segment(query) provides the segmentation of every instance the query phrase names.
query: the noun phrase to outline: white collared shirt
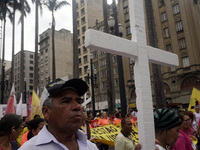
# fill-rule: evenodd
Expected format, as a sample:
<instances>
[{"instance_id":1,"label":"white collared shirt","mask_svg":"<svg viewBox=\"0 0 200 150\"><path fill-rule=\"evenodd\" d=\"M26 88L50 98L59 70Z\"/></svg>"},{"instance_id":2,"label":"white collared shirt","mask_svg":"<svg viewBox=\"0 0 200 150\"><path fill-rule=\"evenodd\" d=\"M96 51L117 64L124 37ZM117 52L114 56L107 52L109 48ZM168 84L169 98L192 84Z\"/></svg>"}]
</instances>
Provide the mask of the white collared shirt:
<instances>
[{"instance_id":1,"label":"white collared shirt","mask_svg":"<svg viewBox=\"0 0 200 150\"><path fill-rule=\"evenodd\" d=\"M39 132L37 136L35 136L28 141L23 144L18 150L53 150L70 150L67 147L58 141L57 140L47 129L45 125L40 132ZM98 150L95 144L94 144L88 140L87 139L87 135L80 130L78 130L76 134L79 150Z\"/></svg>"}]
</instances>

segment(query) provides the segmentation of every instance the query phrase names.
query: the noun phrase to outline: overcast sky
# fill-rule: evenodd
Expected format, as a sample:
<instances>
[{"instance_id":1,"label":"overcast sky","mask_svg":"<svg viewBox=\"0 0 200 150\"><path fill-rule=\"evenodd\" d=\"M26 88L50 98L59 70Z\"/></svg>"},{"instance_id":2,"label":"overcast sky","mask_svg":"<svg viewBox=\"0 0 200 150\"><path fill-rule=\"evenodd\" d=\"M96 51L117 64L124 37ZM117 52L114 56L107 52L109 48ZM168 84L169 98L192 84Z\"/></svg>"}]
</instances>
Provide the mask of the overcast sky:
<instances>
[{"instance_id":1,"label":"overcast sky","mask_svg":"<svg viewBox=\"0 0 200 150\"><path fill-rule=\"evenodd\" d=\"M28 0L30 5L31 5L31 13L26 16L24 26L25 26L24 33L24 49L27 50L34 51L35 27L35 5L32 4L30 0ZM65 6L59 10L55 13L56 25L56 30L60 30L58 29L64 28L71 31L73 30L72 25L72 0L66 0L71 4L66 6ZM43 7L43 13L41 16L39 13L39 35L47 29L51 27L51 14L48 9L44 6ZM6 43L5 50L6 48L5 55L5 59L7 60L11 60L12 46L12 26L10 22L11 21L7 19L6 32ZM15 45L15 54L20 51L21 47L21 24L18 24L19 17L19 13L17 12L16 16L16 20ZM111 3L112 0L108 0L108 3ZM1 41L0 44L1 45L2 45Z\"/></svg>"}]
</instances>

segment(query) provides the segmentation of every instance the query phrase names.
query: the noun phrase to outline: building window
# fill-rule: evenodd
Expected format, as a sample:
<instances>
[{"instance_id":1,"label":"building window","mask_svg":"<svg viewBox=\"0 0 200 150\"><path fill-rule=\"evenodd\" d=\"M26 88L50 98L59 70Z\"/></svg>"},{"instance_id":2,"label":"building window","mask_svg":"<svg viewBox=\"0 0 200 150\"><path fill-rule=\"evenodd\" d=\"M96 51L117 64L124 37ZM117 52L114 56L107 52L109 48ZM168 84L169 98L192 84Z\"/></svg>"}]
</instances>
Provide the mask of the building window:
<instances>
[{"instance_id":1,"label":"building window","mask_svg":"<svg viewBox=\"0 0 200 150\"><path fill-rule=\"evenodd\" d=\"M159 0L160 7L161 6L165 5L164 4L164 0Z\"/></svg>"},{"instance_id":2,"label":"building window","mask_svg":"<svg viewBox=\"0 0 200 150\"><path fill-rule=\"evenodd\" d=\"M125 21L129 21L129 13L125 13Z\"/></svg>"},{"instance_id":3,"label":"building window","mask_svg":"<svg viewBox=\"0 0 200 150\"><path fill-rule=\"evenodd\" d=\"M31 78L33 78L33 73L30 73L29 76Z\"/></svg>"},{"instance_id":4,"label":"building window","mask_svg":"<svg viewBox=\"0 0 200 150\"><path fill-rule=\"evenodd\" d=\"M79 21L77 21L77 25L79 28Z\"/></svg>"},{"instance_id":5,"label":"building window","mask_svg":"<svg viewBox=\"0 0 200 150\"><path fill-rule=\"evenodd\" d=\"M182 32L183 30L183 28L182 21L178 21L177 23L176 21L176 31L178 32Z\"/></svg>"},{"instance_id":6,"label":"building window","mask_svg":"<svg viewBox=\"0 0 200 150\"><path fill-rule=\"evenodd\" d=\"M172 48L171 44L167 44L169 45L166 45L166 50L170 52L172 52Z\"/></svg>"},{"instance_id":7,"label":"building window","mask_svg":"<svg viewBox=\"0 0 200 150\"><path fill-rule=\"evenodd\" d=\"M107 70L103 70L101 71L102 77L107 77Z\"/></svg>"},{"instance_id":8,"label":"building window","mask_svg":"<svg viewBox=\"0 0 200 150\"><path fill-rule=\"evenodd\" d=\"M85 9L83 7L81 10L81 14L83 15L85 13Z\"/></svg>"},{"instance_id":9,"label":"building window","mask_svg":"<svg viewBox=\"0 0 200 150\"><path fill-rule=\"evenodd\" d=\"M189 77L184 80L183 81L181 84L181 91L186 90L187 90L191 91L193 88L194 87L199 89L200 87L200 79L194 76L190 76L192 77Z\"/></svg>"},{"instance_id":10,"label":"building window","mask_svg":"<svg viewBox=\"0 0 200 150\"><path fill-rule=\"evenodd\" d=\"M130 30L130 26L128 27L126 27L126 29L127 35L131 34Z\"/></svg>"},{"instance_id":11,"label":"building window","mask_svg":"<svg viewBox=\"0 0 200 150\"><path fill-rule=\"evenodd\" d=\"M180 13L179 5L177 4L175 5L173 5L173 13L174 15Z\"/></svg>"},{"instance_id":12,"label":"building window","mask_svg":"<svg viewBox=\"0 0 200 150\"><path fill-rule=\"evenodd\" d=\"M85 36L83 36L82 39L82 43L85 43Z\"/></svg>"},{"instance_id":13,"label":"building window","mask_svg":"<svg viewBox=\"0 0 200 150\"><path fill-rule=\"evenodd\" d=\"M117 62L117 56L115 55L113 55L112 60L113 58L113 62Z\"/></svg>"},{"instance_id":14,"label":"building window","mask_svg":"<svg viewBox=\"0 0 200 150\"><path fill-rule=\"evenodd\" d=\"M128 7L128 1L126 0L123 1L123 6L124 8Z\"/></svg>"},{"instance_id":15,"label":"building window","mask_svg":"<svg viewBox=\"0 0 200 150\"><path fill-rule=\"evenodd\" d=\"M106 64L106 58L102 59L101 60L101 66L107 65Z\"/></svg>"},{"instance_id":16,"label":"building window","mask_svg":"<svg viewBox=\"0 0 200 150\"><path fill-rule=\"evenodd\" d=\"M107 88L107 82L102 82L102 87L103 89Z\"/></svg>"},{"instance_id":17,"label":"building window","mask_svg":"<svg viewBox=\"0 0 200 150\"><path fill-rule=\"evenodd\" d=\"M30 60L30 64L33 64L33 62L34 61Z\"/></svg>"},{"instance_id":18,"label":"building window","mask_svg":"<svg viewBox=\"0 0 200 150\"><path fill-rule=\"evenodd\" d=\"M78 52L79 55L81 53L81 49L79 47Z\"/></svg>"},{"instance_id":19,"label":"building window","mask_svg":"<svg viewBox=\"0 0 200 150\"><path fill-rule=\"evenodd\" d=\"M81 18L81 23L84 24L85 22L85 17Z\"/></svg>"},{"instance_id":20,"label":"building window","mask_svg":"<svg viewBox=\"0 0 200 150\"><path fill-rule=\"evenodd\" d=\"M42 52L41 50L40 55L43 55L43 51Z\"/></svg>"},{"instance_id":21,"label":"building window","mask_svg":"<svg viewBox=\"0 0 200 150\"><path fill-rule=\"evenodd\" d=\"M31 72L33 69L33 67L30 67Z\"/></svg>"},{"instance_id":22,"label":"building window","mask_svg":"<svg viewBox=\"0 0 200 150\"><path fill-rule=\"evenodd\" d=\"M84 56L83 59L84 59L84 63L86 63L88 60L87 56Z\"/></svg>"},{"instance_id":23,"label":"building window","mask_svg":"<svg viewBox=\"0 0 200 150\"><path fill-rule=\"evenodd\" d=\"M182 63L183 67L189 67L190 66L189 59L188 57L184 57L183 59L182 57Z\"/></svg>"},{"instance_id":24,"label":"building window","mask_svg":"<svg viewBox=\"0 0 200 150\"><path fill-rule=\"evenodd\" d=\"M84 25L82 28L82 32L83 34L86 30L86 27Z\"/></svg>"},{"instance_id":25,"label":"building window","mask_svg":"<svg viewBox=\"0 0 200 150\"><path fill-rule=\"evenodd\" d=\"M180 40L179 38L179 49L185 49L186 47L186 43L185 38L181 38Z\"/></svg>"},{"instance_id":26,"label":"building window","mask_svg":"<svg viewBox=\"0 0 200 150\"><path fill-rule=\"evenodd\" d=\"M46 48L45 50L46 54L48 52L48 48Z\"/></svg>"},{"instance_id":27,"label":"building window","mask_svg":"<svg viewBox=\"0 0 200 150\"><path fill-rule=\"evenodd\" d=\"M33 86L29 86L29 90L33 90Z\"/></svg>"},{"instance_id":28,"label":"building window","mask_svg":"<svg viewBox=\"0 0 200 150\"><path fill-rule=\"evenodd\" d=\"M101 50L100 55L104 55L106 53L102 51Z\"/></svg>"},{"instance_id":29,"label":"building window","mask_svg":"<svg viewBox=\"0 0 200 150\"><path fill-rule=\"evenodd\" d=\"M95 70L96 69L98 68L98 62L94 62L93 65Z\"/></svg>"},{"instance_id":30,"label":"building window","mask_svg":"<svg viewBox=\"0 0 200 150\"><path fill-rule=\"evenodd\" d=\"M82 70L83 69L79 68L79 74L82 74Z\"/></svg>"},{"instance_id":31,"label":"building window","mask_svg":"<svg viewBox=\"0 0 200 150\"><path fill-rule=\"evenodd\" d=\"M81 64L81 58L78 59L79 64Z\"/></svg>"},{"instance_id":32,"label":"building window","mask_svg":"<svg viewBox=\"0 0 200 150\"><path fill-rule=\"evenodd\" d=\"M32 84L33 83L33 79L31 79L28 81Z\"/></svg>"},{"instance_id":33,"label":"building window","mask_svg":"<svg viewBox=\"0 0 200 150\"><path fill-rule=\"evenodd\" d=\"M161 21L163 22L167 20L166 13L167 12L163 12L162 14L161 12Z\"/></svg>"},{"instance_id":34,"label":"building window","mask_svg":"<svg viewBox=\"0 0 200 150\"><path fill-rule=\"evenodd\" d=\"M80 45L80 39L78 39L78 45Z\"/></svg>"},{"instance_id":35,"label":"building window","mask_svg":"<svg viewBox=\"0 0 200 150\"><path fill-rule=\"evenodd\" d=\"M164 31L164 38L168 38L169 36L169 32L168 28L166 28L162 31Z\"/></svg>"},{"instance_id":36,"label":"building window","mask_svg":"<svg viewBox=\"0 0 200 150\"><path fill-rule=\"evenodd\" d=\"M87 73L88 66L85 66L84 69L84 73Z\"/></svg>"},{"instance_id":37,"label":"building window","mask_svg":"<svg viewBox=\"0 0 200 150\"><path fill-rule=\"evenodd\" d=\"M115 67L113 72L114 74L118 74L118 68Z\"/></svg>"},{"instance_id":38,"label":"building window","mask_svg":"<svg viewBox=\"0 0 200 150\"><path fill-rule=\"evenodd\" d=\"M97 58L98 57L98 53L99 52L95 51L91 54L93 54L93 58Z\"/></svg>"},{"instance_id":39,"label":"building window","mask_svg":"<svg viewBox=\"0 0 200 150\"><path fill-rule=\"evenodd\" d=\"M81 0L81 6L85 5L84 4L84 0Z\"/></svg>"},{"instance_id":40,"label":"building window","mask_svg":"<svg viewBox=\"0 0 200 150\"><path fill-rule=\"evenodd\" d=\"M119 80L117 79L115 79L115 86L119 86Z\"/></svg>"},{"instance_id":41,"label":"building window","mask_svg":"<svg viewBox=\"0 0 200 150\"><path fill-rule=\"evenodd\" d=\"M30 58L33 58L33 56L34 55L30 54Z\"/></svg>"},{"instance_id":42,"label":"building window","mask_svg":"<svg viewBox=\"0 0 200 150\"><path fill-rule=\"evenodd\" d=\"M77 34L79 37L80 34L80 30L77 30Z\"/></svg>"},{"instance_id":43,"label":"building window","mask_svg":"<svg viewBox=\"0 0 200 150\"><path fill-rule=\"evenodd\" d=\"M77 19L79 16L79 12L77 12Z\"/></svg>"},{"instance_id":44,"label":"building window","mask_svg":"<svg viewBox=\"0 0 200 150\"><path fill-rule=\"evenodd\" d=\"M87 49L84 45L83 48L83 52L87 52Z\"/></svg>"}]
</instances>

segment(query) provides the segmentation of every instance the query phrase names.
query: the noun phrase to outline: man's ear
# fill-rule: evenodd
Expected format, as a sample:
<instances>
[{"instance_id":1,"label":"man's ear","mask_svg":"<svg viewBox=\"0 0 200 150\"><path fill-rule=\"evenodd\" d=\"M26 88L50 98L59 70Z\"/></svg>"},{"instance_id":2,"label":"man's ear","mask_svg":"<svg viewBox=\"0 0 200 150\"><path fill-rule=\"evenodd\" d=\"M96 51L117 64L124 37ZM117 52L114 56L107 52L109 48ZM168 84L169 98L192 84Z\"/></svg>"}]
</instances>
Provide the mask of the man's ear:
<instances>
[{"instance_id":1,"label":"man's ear","mask_svg":"<svg viewBox=\"0 0 200 150\"><path fill-rule=\"evenodd\" d=\"M50 108L49 107L44 105L42 108L42 112L45 120L48 121L49 119Z\"/></svg>"}]
</instances>

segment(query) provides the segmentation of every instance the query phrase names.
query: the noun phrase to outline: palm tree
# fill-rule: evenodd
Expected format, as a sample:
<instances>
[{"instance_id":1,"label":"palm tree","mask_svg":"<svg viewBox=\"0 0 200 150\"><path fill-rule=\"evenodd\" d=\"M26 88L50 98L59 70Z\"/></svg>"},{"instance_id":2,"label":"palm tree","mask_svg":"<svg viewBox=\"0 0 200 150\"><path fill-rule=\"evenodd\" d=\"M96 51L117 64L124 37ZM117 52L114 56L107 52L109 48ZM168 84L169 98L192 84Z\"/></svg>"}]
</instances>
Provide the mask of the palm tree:
<instances>
[{"instance_id":1,"label":"palm tree","mask_svg":"<svg viewBox=\"0 0 200 150\"><path fill-rule=\"evenodd\" d=\"M55 80L56 78L56 72L55 57L55 43L54 39L55 29L55 21L54 12L66 5L70 5L69 4L68 2L64 0L59 2L58 0L44 0L43 3L43 4L47 6L47 8L51 11L52 15L52 72L53 76L52 79Z\"/></svg>"},{"instance_id":2,"label":"palm tree","mask_svg":"<svg viewBox=\"0 0 200 150\"><path fill-rule=\"evenodd\" d=\"M79 76L79 71L78 56L78 43L77 38L78 40L77 27L77 14L76 7L77 9L76 0L72 0L72 4L73 18L73 76L74 78L78 78Z\"/></svg>"},{"instance_id":3,"label":"palm tree","mask_svg":"<svg viewBox=\"0 0 200 150\"><path fill-rule=\"evenodd\" d=\"M30 7L27 1L25 0L20 0L21 7L20 11L21 9L21 19L20 17L21 23L21 51L20 66L20 93L23 93L24 87L24 16L26 16L26 13L30 13Z\"/></svg>"},{"instance_id":4,"label":"palm tree","mask_svg":"<svg viewBox=\"0 0 200 150\"><path fill-rule=\"evenodd\" d=\"M40 11L42 14L42 4L40 0L32 0L32 3L35 3L35 9L36 7L35 12L35 55L34 70L34 88L35 92L37 90L38 80L38 30L39 22L38 11L38 7L40 7Z\"/></svg>"},{"instance_id":5,"label":"palm tree","mask_svg":"<svg viewBox=\"0 0 200 150\"><path fill-rule=\"evenodd\" d=\"M4 85L4 67L3 67L5 55L5 36L6 26L6 22L7 14L11 20L12 16L12 12L11 10L13 6L14 5L12 0L1 0L0 3L0 19L4 21L3 30L3 41L2 56L2 62L1 64L2 68L1 66L2 71L1 78L1 103L3 103Z\"/></svg>"}]
</instances>

